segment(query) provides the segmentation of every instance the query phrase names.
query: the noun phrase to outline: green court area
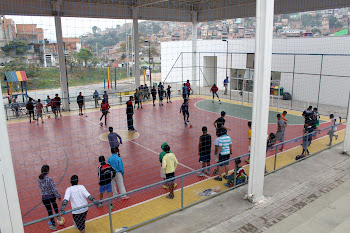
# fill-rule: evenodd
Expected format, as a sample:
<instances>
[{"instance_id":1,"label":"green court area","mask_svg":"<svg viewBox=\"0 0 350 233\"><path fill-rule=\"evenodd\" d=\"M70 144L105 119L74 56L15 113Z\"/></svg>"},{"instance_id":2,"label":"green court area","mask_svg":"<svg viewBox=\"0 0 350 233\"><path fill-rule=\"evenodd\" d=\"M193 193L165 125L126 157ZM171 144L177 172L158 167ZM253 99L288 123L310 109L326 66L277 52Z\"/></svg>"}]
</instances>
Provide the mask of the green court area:
<instances>
[{"instance_id":1,"label":"green court area","mask_svg":"<svg viewBox=\"0 0 350 233\"><path fill-rule=\"evenodd\" d=\"M252 118L252 107L248 106L239 105L231 103L222 102L220 105L218 101L215 101L213 104L211 100L203 100L196 103L196 107L203 110L213 112L220 114L222 112L220 111L225 111L227 115L238 118L247 120L251 120ZM302 113L300 112L300 116L296 115L288 114L286 118L288 119L288 124L296 125L299 124L304 124L304 119L301 115ZM276 115L279 113L275 111L269 111L269 123L276 123L277 121ZM325 121L320 120L320 123L323 123Z\"/></svg>"}]
</instances>

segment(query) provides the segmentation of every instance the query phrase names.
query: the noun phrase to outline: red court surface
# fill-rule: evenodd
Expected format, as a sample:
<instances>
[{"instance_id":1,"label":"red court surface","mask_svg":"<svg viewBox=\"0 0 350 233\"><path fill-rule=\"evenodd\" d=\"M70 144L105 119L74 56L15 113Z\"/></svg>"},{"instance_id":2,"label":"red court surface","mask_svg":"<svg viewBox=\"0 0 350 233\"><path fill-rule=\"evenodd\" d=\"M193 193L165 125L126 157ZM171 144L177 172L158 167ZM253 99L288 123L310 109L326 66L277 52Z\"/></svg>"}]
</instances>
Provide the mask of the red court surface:
<instances>
[{"instance_id":1,"label":"red court surface","mask_svg":"<svg viewBox=\"0 0 350 233\"><path fill-rule=\"evenodd\" d=\"M28 124L30 122L12 123L8 124L8 128L15 171L20 202L24 223L47 216L47 212L41 201L41 197L37 182L41 166L47 163L50 167L50 175L58 186L59 193L63 196L66 188L70 186L70 177L74 174L79 176L79 184L83 184L94 197L98 200L99 190L97 172L98 164L98 156L103 155L107 158L111 155L108 142L100 140L99 136L107 131L108 126L113 126L116 132L120 130L127 130L125 107L121 106L110 110L107 127L100 127L99 123L100 111L90 112L83 116L74 115L64 116L59 120L52 119L45 119L45 125ZM157 157L161 151L160 146L163 142L167 142L180 163L176 171L176 175L184 174L201 167L198 154L198 142L202 126L207 126L214 142L215 136L215 130L213 123L219 116L218 114L198 109L194 105L200 98L190 99L190 121L194 124L192 128L184 126L182 115L179 111L182 101L176 100L161 107L150 104L145 104L142 110L135 110L134 125L139 133L139 137L130 141L124 141L120 148L125 170L124 182L127 192L163 180L160 176L160 163ZM227 133L233 140L233 158L248 152L248 135L247 120L227 116L225 125L232 130ZM139 192L130 195L130 200L115 200L113 212L118 210L166 193L168 191L158 186L145 191ZM289 125L286 129L286 140L302 135L303 125ZM47 226L47 221L26 228L26 232L50 232ZM107 213L109 208L105 207L100 209L94 207L89 209L88 220ZM194 175L184 180L185 186L206 179ZM300 145L300 141L286 144L285 150ZM276 132L276 124L269 124L269 132ZM67 221L66 226L72 225L71 216ZM321 124L320 128L328 127L330 123ZM324 131L316 137L324 136L327 132ZM270 151L267 156L271 156L274 152ZM211 163L215 163L213 156ZM338 130L345 126L340 125ZM58 202L59 208L62 203ZM70 209L69 205L66 210Z\"/></svg>"}]
</instances>

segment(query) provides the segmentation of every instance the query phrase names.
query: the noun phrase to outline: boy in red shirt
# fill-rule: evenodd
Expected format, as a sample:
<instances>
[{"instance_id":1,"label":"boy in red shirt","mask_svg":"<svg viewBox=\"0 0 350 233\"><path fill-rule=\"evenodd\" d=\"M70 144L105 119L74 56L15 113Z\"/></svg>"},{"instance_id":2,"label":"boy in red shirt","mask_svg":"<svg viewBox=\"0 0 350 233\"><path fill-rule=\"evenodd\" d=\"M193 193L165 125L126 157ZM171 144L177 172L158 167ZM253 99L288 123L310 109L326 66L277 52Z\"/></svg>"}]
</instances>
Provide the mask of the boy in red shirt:
<instances>
[{"instance_id":1,"label":"boy in red shirt","mask_svg":"<svg viewBox=\"0 0 350 233\"><path fill-rule=\"evenodd\" d=\"M221 105L221 102L217 93L218 92L218 88L215 83L214 85L213 83L213 85L210 91L211 91L213 95L213 100L212 101L214 104L214 99L215 95L216 95Z\"/></svg>"},{"instance_id":2,"label":"boy in red shirt","mask_svg":"<svg viewBox=\"0 0 350 233\"><path fill-rule=\"evenodd\" d=\"M56 101L54 98L50 100L51 102L50 106L51 105L52 112L53 112L55 116L55 120L57 117L56 102Z\"/></svg>"},{"instance_id":3,"label":"boy in red shirt","mask_svg":"<svg viewBox=\"0 0 350 233\"><path fill-rule=\"evenodd\" d=\"M110 107L109 104L104 100L106 99L103 99L101 104L101 108L100 109L102 113L102 115L100 119L100 122L104 116L105 118L105 126L106 124L108 111Z\"/></svg>"}]
</instances>

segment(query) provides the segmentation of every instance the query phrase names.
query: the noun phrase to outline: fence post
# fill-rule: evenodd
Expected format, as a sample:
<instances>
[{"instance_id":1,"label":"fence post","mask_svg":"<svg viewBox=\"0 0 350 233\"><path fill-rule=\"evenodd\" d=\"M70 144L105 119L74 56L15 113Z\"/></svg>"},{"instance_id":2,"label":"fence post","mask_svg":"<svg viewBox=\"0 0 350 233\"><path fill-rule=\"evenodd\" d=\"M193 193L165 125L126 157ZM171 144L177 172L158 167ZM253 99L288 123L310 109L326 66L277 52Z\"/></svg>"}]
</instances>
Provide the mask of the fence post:
<instances>
[{"instance_id":1,"label":"fence post","mask_svg":"<svg viewBox=\"0 0 350 233\"><path fill-rule=\"evenodd\" d=\"M112 221L111 206L111 200L108 200L108 205L109 215L110 227L111 233L113 233L113 226Z\"/></svg>"},{"instance_id":2,"label":"fence post","mask_svg":"<svg viewBox=\"0 0 350 233\"><path fill-rule=\"evenodd\" d=\"M184 180L182 175L181 180L181 210L183 210L184 195L184 189L183 191L184 184Z\"/></svg>"},{"instance_id":3,"label":"fence post","mask_svg":"<svg viewBox=\"0 0 350 233\"><path fill-rule=\"evenodd\" d=\"M293 97L294 91L294 85L295 71L295 64L296 56L294 53L294 59L293 70L293 74L292 78L293 76L292 81L292 92L291 96L292 94L291 105L291 109L293 109L293 101L294 95Z\"/></svg>"},{"instance_id":4,"label":"fence post","mask_svg":"<svg viewBox=\"0 0 350 233\"><path fill-rule=\"evenodd\" d=\"M319 108L320 93L321 85L322 74L323 66L323 61L324 55L322 55L321 60L320 72L319 83L318 97L317 104L317 108Z\"/></svg>"},{"instance_id":5,"label":"fence post","mask_svg":"<svg viewBox=\"0 0 350 233\"><path fill-rule=\"evenodd\" d=\"M276 146L275 155L274 168L274 172L276 170L277 156L278 150L278 146Z\"/></svg>"}]
</instances>

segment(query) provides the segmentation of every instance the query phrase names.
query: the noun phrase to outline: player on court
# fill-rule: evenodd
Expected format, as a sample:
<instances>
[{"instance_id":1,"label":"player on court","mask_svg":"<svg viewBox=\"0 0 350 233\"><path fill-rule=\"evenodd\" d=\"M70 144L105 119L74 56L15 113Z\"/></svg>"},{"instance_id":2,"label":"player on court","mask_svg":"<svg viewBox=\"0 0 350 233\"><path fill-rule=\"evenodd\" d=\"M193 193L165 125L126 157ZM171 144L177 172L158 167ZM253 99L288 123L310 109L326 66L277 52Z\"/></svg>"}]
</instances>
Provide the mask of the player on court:
<instances>
[{"instance_id":1,"label":"player on court","mask_svg":"<svg viewBox=\"0 0 350 233\"><path fill-rule=\"evenodd\" d=\"M341 117L334 118L334 114L330 114L329 119L330 117L331 123L331 127L327 134L329 135L330 140L329 144L326 145L328 146L332 146L332 145L333 135L337 141L338 138L338 135L333 134L336 132L337 128L337 121L339 118L339 123L341 123Z\"/></svg>"},{"instance_id":2,"label":"player on court","mask_svg":"<svg viewBox=\"0 0 350 233\"><path fill-rule=\"evenodd\" d=\"M39 118L41 118L42 124L44 123L42 115L44 106L42 105L44 104L42 104L40 99L38 99L38 103L36 105L37 123L38 126L39 122Z\"/></svg>"},{"instance_id":3,"label":"player on court","mask_svg":"<svg viewBox=\"0 0 350 233\"><path fill-rule=\"evenodd\" d=\"M106 124L108 111L110 108L109 104L105 102L105 99L103 99L101 105L100 110L102 113L101 117L100 118L100 122L104 116L105 118L105 126Z\"/></svg>"},{"instance_id":4,"label":"player on court","mask_svg":"<svg viewBox=\"0 0 350 233\"><path fill-rule=\"evenodd\" d=\"M188 101L189 100L185 99L183 104L181 105L180 110L180 114L181 112L183 113L184 121L184 122L186 126L188 125L187 122L189 122L189 108Z\"/></svg>"},{"instance_id":5,"label":"player on court","mask_svg":"<svg viewBox=\"0 0 350 233\"><path fill-rule=\"evenodd\" d=\"M227 130L231 130L226 127L225 126L225 118L226 112L224 111L221 112L221 117L219 118L213 123L216 129L217 130L221 130L219 129L223 128Z\"/></svg>"},{"instance_id":6,"label":"player on court","mask_svg":"<svg viewBox=\"0 0 350 233\"><path fill-rule=\"evenodd\" d=\"M156 97L157 93L157 91L154 85L152 89L151 88L151 93L153 102L153 106L155 106Z\"/></svg>"},{"instance_id":7,"label":"player on court","mask_svg":"<svg viewBox=\"0 0 350 233\"><path fill-rule=\"evenodd\" d=\"M215 83L214 85L213 83L213 85L210 90L212 92L213 98L212 103L214 103L214 99L215 95L216 95L218 99L220 104L221 104L220 98L219 97L217 93L218 92L218 88Z\"/></svg>"}]
</instances>

